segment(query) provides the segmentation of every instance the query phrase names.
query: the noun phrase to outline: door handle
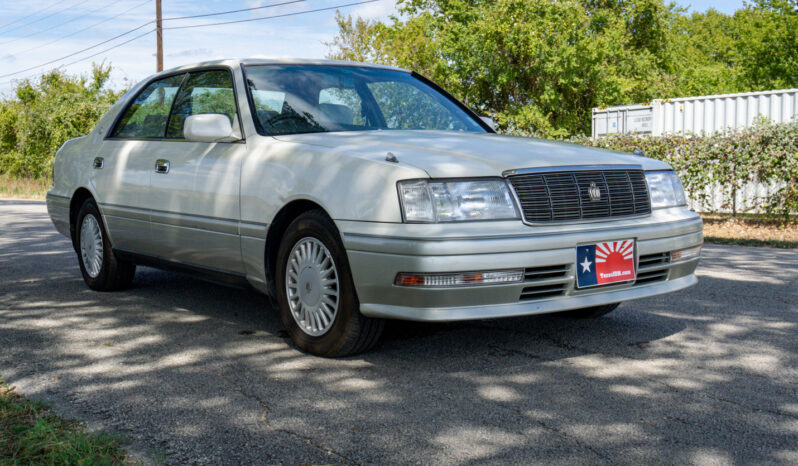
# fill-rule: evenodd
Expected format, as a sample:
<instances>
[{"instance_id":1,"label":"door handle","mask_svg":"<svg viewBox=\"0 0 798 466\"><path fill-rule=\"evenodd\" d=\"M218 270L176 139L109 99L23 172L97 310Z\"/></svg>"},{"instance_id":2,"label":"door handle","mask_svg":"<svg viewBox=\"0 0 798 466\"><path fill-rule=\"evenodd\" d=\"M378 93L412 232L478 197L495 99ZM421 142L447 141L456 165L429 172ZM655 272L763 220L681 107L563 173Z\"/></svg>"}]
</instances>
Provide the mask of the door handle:
<instances>
[{"instance_id":1,"label":"door handle","mask_svg":"<svg viewBox=\"0 0 798 466\"><path fill-rule=\"evenodd\" d=\"M96 169L102 169L104 166L104 158L102 157L95 157L93 163L93 168Z\"/></svg>"},{"instance_id":2,"label":"door handle","mask_svg":"<svg viewBox=\"0 0 798 466\"><path fill-rule=\"evenodd\" d=\"M170 168L170 162L167 160L162 159L158 159L155 163L155 172L161 174L166 174L169 172Z\"/></svg>"}]
</instances>

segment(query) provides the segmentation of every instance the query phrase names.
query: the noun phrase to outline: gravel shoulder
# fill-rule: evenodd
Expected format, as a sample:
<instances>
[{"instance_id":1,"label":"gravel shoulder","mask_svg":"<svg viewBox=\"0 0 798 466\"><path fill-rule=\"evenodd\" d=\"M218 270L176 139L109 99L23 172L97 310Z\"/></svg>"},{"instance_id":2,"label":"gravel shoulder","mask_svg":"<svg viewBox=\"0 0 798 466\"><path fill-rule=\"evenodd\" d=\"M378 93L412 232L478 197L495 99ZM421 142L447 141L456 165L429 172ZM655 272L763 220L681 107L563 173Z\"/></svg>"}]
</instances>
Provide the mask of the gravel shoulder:
<instances>
[{"instance_id":1,"label":"gravel shoulder","mask_svg":"<svg viewBox=\"0 0 798 466\"><path fill-rule=\"evenodd\" d=\"M41 201L0 201L0 375L26 397L47 402L64 415L130 439L132 455L146 462L163 460L168 464L298 463L474 463L541 462L557 464L634 463L797 463L798 455L798 251L707 244L696 287L674 294L625 304L604 319L586 322L547 316L438 325L392 322L383 343L370 353L337 361L306 356L292 346L266 299L257 293L226 288L170 273L140 267L132 290L102 295L84 287L69 241L54 231Z\"/></svg>"}]
</instances>

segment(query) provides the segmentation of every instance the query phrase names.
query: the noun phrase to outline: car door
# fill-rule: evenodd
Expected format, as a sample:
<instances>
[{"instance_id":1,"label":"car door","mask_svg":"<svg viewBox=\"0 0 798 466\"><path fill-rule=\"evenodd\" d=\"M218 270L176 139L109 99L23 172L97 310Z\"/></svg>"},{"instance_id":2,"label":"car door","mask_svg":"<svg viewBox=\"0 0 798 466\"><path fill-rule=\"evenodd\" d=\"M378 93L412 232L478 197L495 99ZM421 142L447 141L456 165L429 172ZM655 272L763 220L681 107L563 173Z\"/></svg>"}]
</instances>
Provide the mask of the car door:
<instances>
[{"instance_id":1,"label":"car door","mask_svg":"<svg viewBox=\"0 0 798 466\"><path fill-rule=\"evenodd\" d=\"M153 169L150 178L151 216L151 230L154 247L158 256L187 265L239 274L244 272L241 256L239 229L240 213L239 192L242 161L247 147L243 139L235 142L196 142L186 140L183 135L183 126L186 118L192 115L212 113L227 115L235 131L240 135L239 115L235 95L232 75L230 69L213 69L191 72L184 81L175 99L167 126L166 137L159 149L151 154L149 162Z\"/></svg>"},{"instance_id":2,"label":"car door","mask_svg":"<svg viewBox=\"0 0 798 466\"><path fill-rule=\"evenodd\" d=\"M92 161L92 179L110 239L116 249L145 254L153 254L150 230L150 212L151 206L150 177L153 171L152 154L158 151L164 137L171 107L186 73L182 73L156 80L145 86L120 113L115 125L101 143Z\"/></svg>"}]
</instances>

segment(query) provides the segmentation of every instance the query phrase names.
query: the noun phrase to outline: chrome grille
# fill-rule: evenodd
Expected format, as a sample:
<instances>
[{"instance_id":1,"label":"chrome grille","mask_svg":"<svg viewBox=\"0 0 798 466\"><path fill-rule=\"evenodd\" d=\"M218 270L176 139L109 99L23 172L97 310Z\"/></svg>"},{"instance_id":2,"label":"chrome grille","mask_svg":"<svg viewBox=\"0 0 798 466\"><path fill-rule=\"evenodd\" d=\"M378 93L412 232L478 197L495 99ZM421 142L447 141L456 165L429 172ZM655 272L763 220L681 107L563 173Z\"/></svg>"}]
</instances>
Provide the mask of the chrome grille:
<instances>
[{"instance_id":1,"label":"chrome grille","mask_svg":"<svg viewBox=\"0 0 798 466\"><path fill-rule=\"evenodd\" d=\"M651 212L649 196L644 174L641 169L608 169L555 171L512 174L508 178L519 199L525 221L533 223L590 220L647 215ZM600 191L600 198L595 200L591 198L591 189Z\"/></svg>"}]
</instances>

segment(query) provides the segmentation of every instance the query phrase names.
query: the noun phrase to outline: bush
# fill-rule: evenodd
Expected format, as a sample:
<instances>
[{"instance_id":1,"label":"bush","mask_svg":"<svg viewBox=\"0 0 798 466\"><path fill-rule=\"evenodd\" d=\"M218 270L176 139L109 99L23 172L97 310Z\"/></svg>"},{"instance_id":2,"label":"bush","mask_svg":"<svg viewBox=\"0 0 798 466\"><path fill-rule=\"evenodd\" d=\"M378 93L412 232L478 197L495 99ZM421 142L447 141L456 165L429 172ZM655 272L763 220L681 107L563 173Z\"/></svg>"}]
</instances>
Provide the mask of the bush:
<instances>
[{"instance_id":1,"label":"bush","mask_svg":"<svg viewBox=\"0 0 798 466\"><path fill-rule=\"evenodd\" d=\"M13 97L0 100L0 174L14 177L49 178L54 154L66 140L87 134L121 94L105 88L111 68L107 66L95 64L90 77L78 76L69 76L57 70L45 74L36 81L24 80L17 85Z\"/></svg>"},{"instance_id":2,"label":"bush","mask_svg":"<svg viewBox=\"0 0 798 466\"><path fill-rule=\"evenodd\" d=\"M755 182L776 187L770 194L760 199L749 199L756 210L790 219L790 214L798 213L798 120L777 124L761 119L753 127L709 135L668 135L659 137L628 135L614 135L598 139L582 138L573 141L586 145L628 152L640 147L647 156L667 162L680 174L682 181L694 200L703 206L708 206L710 192L720 193L723 200L722 207L736 214L739 210L736 204L737 193L747 184Z\"/></svg>"}]
</instances>

